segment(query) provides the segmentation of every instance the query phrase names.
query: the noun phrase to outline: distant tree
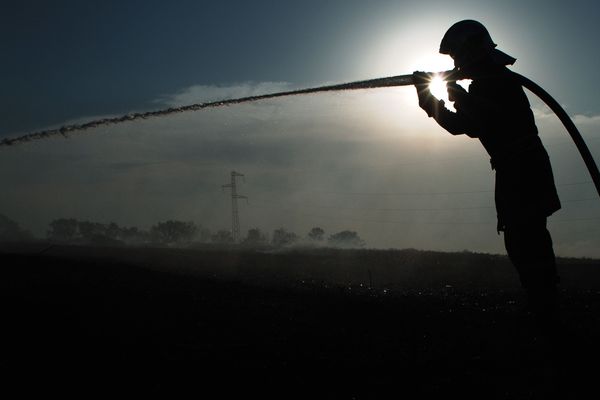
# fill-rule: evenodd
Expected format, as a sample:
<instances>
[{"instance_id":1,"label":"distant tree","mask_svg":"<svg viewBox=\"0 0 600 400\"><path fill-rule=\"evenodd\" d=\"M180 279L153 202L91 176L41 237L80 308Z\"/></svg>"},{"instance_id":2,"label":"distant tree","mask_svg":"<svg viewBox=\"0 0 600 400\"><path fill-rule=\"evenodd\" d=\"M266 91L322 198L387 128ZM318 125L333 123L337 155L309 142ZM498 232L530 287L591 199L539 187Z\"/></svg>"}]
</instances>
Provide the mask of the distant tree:
<instances>
[{"instance_id":1,"label":"distant tree","mask_svg":"<svg viewBox=\"0 0 600 400\"><path fill-rule=\"evenodd\" d=\"M272 238L272 244L277 247L289 245L297 241L298 237L295 233L289 232L283 228L278 229L274 230Z\"/></svg>"},{"instance_id":2,"label":"distant tree","mask_svg":"<svg viewBox=\"0 0 600 400\"><path fill-rule=\"evenodd\" d=\"M332 235L328 239L328 244L335 247L353 247L351 248L360 247L364 247L365 243L358 235L355 231L345 230Z\"/></svg>"},{"instance_id":3,"label":"distant tree","mask_svg":"<svg viewBox=\"0 0 600 400\"><path fill-rule=\"evenodd\" d=\"M18 241L29 240L33 239L33 235L28 231L21 228L17 222L1 214L0 215L0 241Z\"/></svg>"},{"instance_id":4,"label":"distant tree","mask_svg":"<svg viewBox=\"0 0 600 400\"><path fill-rule=\"evenodd\" d=\"M124 234L123 239L126 243L133 244L144 244L151 243L153 239L151 234L149 230L141 230L136 227L127 228L127 233Z\"/></svg>"},{"instance_id":5,"label":"distant tree","mask_svg":"<svg viewBox=\"0 0 600 400\"><path fill-rule=\"evenodd\" d=\"M141 244L150 241L149 233L147 231L143 231L136 227L121 227L119 235L120 240L121 240L127 244Z\"/></svg>"},{"instance_id":6,"label":"distant tree","mask_svg":"<svg viewBox=\"0 0 600 400\"><path fill-rule=\"evenodd\" d=\"M116 223L112 222L110 222L105 228L105 236L111 239L116 240L120 239L122 230Z\"/></svg>"},{"instance_id":7,"label":"distant tree","mask_svg":"<svg viewBox=\"0 0 600 400\"><path fill-rule=\"evenodd\" d=\"M78 221L78 227L79 233L85 241L95 241L98 237L102 237L106 236L106 226L100 223L88 221Z\"/></svg>"},{"instance_id":8,"label":"distant tree","mask_svg":"<svg viewBox=\"0 0 600 400\"><path fill-rule=\"evenodd\" d=\"M323 240L325 231L322 228L318 227L313 227L308 234L308 238L311 240L316 241L321 241Z\"/></svg>"},{"instance_id":9,"label":"distant tree","mask_svg":"<svg viewBox=\"0 0 600 400\"><path fill-rule=\"evenodd\" d=\"M50 229L47 233L48 239L53 240L59 241L66 242L72 241L76 239L78 234L78 226L79 224L77 220L73 218L60 218L53 220L50 224Z\"/></svg>"},{"instance_id":10,"label":"distant tree","mask_svg":"<svg viewBox=\"0 0 600 400\"><path fill-rule=\"evenodd\" d=\"M258 245L262 245L266 244L267 240L267 239L266 235L261 232L259 228L252 228L254 229L249 229L248 232L247 236L244 240L243 243L246 245L250 245L254 246Z\"/></svg>"},{"instance_id":11,"label":"distant tree","mask_svg":"<svg viewBox=\"0 0 600 400\"><path fill-rule=\"evenodd\" d=\"M108 224L104 224L96 222L86 221L78 221L78 227L79 233L84 243L95 245L107 246L111 246L123 244L123 234L122 236L123 229L119 227L116 223L112 222Z\"/></svg>"},{"instance_id":12,"label":"distant tree","mask_svg":"<svg viewBox=\"0 0 600 400\"><path fill-rule=\"evenodd\" d=\"M231 231L225 230L220 230L211 236L211 240L213 243L220 244L228 244L233 243L233 237Z\"/></svg>"},{"instance_id":13,"label":"distant tree","mask_svg":"<svg viewBox=\"0 0 600 400\"><path fill-rule=\"evenodd\" d=\"M211 233L209 229L203 227L199 227L198 229L197 240L201 243L207 243L211 241Z\"/></svg>"},{"instance_id":14,"label":"distant tree","mask_svg":"<svg viewBox=\"0 0 600 400\"><path fill-rule=\"evenodd\" d=\"M197 226L192 222L187 222L172 220L161 222L151 227L150 233L153 240L159 243L167 245L187 243L191 242L197 232Z\"/></svg>"}]
</instances>

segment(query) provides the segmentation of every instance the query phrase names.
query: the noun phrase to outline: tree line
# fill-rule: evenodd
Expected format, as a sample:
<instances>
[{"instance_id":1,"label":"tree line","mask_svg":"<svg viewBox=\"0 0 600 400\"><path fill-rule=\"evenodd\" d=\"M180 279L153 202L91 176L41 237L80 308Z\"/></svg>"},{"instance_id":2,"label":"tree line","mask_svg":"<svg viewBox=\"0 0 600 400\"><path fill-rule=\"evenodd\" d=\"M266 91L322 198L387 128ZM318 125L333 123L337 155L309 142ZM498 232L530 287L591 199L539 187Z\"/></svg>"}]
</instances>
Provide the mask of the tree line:
<instances>
[{"instance_id":1,"label":"tree line","mask_svg":"<svg viewBox=\"0 0 600 400\"><path fill-rule=\"evenodd\" d=\"M46 239L55 243L116 246L121 245L150 245L182 247L198 244L232 245L234 241L230 230L218 230L214 232L191 221L169 220L158 222L146 230L134 226L130 227L121 226L114 222L106 223L68 218L58 218L50 222L46 235ZM282 227L274 230L270 235L257 228L252 228L248 230L246 235L241 241L240 245L248 247L283 247L297 245L321 246L354 248L364 247L365 243L355 231L345 230L328 235L322 227L314 227L304 235L299 235ZM16 241L33 240L34 236L29 232L21 228L18 223L0 214L0 241Z\"/></svg>"}]
</instances>

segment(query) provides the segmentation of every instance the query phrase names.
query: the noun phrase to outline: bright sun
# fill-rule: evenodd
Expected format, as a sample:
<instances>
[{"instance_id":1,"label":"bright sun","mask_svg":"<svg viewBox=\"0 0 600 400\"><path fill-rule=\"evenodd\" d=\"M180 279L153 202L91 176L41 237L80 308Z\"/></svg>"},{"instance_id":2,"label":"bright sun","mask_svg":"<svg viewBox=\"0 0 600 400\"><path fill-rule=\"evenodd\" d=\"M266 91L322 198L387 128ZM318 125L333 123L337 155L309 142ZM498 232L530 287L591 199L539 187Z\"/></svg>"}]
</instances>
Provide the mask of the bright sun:
<instances>
[{"instance_id":1,"label":"bright sun","mask_svg":"<svg viewBox=\"0 0 600 400\"><path fill-rule=\"evenodd\" d=\"M446 83L440 77L436 77L434 78L433 78L429 86L429 88L431 92L436 98L441 99L447 99L447 94Z\"/></svg>"},{"instance_id":2,"label":"bright sun","mask_svg":"<svg viewBox=\"0 0 600 400\"><path fill-rule=\"evenodd\" d=\"M418 59L416 64L420 66L418 69L429 72L440 72L449 70L453 68L453 63L450 57L438 54L431 54ZM434 77L430 83L429 87L432 94L437 98L445 101L447 108L455 112L453 105L449 100L446 86L446 82L439 77ZM467 89L470 82L469 80L456 82L464 88Z\"/></svg>"},{"instance_id":3,"label":"bright sun","mask_svg":"<svg viewBox=\"0 0 600 400\"><path fill-rule=\"evenodd\" d=\"M449 70L453 68L453 63L451 58L445 55L431 53L414 57L413 70L417 70L429 72L439 72ZM441 99L448 103L447 91L445 82L440 77L435 77L431 82L429 86L431 92L436 98Z\"/></svg>"}]
</instances>

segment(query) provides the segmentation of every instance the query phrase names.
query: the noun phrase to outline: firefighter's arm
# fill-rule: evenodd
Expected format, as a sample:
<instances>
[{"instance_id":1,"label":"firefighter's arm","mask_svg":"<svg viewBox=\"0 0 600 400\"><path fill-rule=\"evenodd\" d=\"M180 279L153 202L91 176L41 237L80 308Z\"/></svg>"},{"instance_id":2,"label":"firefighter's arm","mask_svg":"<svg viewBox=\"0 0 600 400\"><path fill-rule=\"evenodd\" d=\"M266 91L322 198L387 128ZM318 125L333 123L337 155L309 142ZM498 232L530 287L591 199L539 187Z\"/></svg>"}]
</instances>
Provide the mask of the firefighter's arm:
<instances>
[{"instance_id":1,"label":"firefighter's arm","mask_svg":"<svg viewBox=\"0 0 600 400\"><path fill-rule=\"evenodd\" d=\"M413 75L419 101L419 106L427 112L428 116L434 118L438 124L450 133L454 135L467 134L472 137L475 137L472 130L468 119L460 113L455 113L447 109L443 100L440 100L433 96L429 88L430 78L428 74L422 72L416 71Z\"/></svg>"},{"instance_id":2,"label":"firefighter's arm","mask_svg":"<svg viewBox=\"0 0 600 400\"><path fill-rule=\"evenodd\" d=\"M459 112L452 112L445 107L444 102L440 100L438 104L438 108L434 114L433 117L439 125L453 135L465 134L473 138L478 137L475 133L475 129L473 129L471 121L463 114Z\"/></svg>"}]
</instances>

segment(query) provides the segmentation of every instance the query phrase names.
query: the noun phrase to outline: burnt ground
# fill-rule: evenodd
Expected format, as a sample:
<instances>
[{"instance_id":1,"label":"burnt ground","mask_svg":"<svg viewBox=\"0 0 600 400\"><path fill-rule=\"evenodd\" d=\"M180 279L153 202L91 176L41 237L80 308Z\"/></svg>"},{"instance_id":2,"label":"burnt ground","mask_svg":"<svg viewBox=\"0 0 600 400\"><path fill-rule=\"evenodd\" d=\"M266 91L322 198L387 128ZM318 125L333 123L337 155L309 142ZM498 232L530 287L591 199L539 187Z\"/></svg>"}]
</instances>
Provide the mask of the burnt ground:
<instances>
[{"instance_id":1,"label":"burnt ground","mask_svg":"<svg viewBox=\"0 0 600 400\"><path fill-rule=\"evenodd\" d=\"M525 299L506 257L480 254L403 251L299 251L278 253L222 250L112 249L55 246L51 248L6 249L0 254L2 337L0 369L3 391L13 389L22 395L132 395L193 396L197 398L308 398L315 399L430 398L451 397L490 399L583 398L590 391L599 391L595 385L599 361L600 261L559 259L564 332L557 341L538 333L525 309Z\"/></svg>"}]
</instances>

